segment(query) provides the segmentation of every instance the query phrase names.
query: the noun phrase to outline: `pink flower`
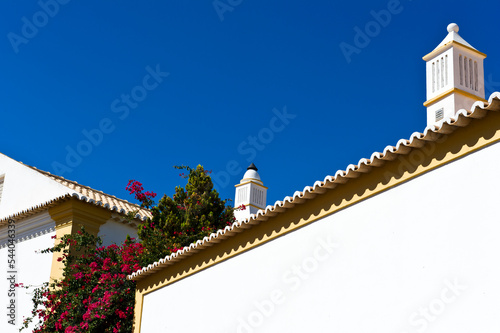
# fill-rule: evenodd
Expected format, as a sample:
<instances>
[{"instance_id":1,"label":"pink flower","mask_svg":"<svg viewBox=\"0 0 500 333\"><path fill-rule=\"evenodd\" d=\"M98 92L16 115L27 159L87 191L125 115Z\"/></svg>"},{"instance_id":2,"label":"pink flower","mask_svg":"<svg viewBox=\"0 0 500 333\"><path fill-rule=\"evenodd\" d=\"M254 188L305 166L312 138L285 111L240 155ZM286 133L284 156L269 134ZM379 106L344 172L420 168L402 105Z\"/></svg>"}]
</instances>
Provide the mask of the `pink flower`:
<instances>
[{"instance_id":1,"label":"pink flower","mask_svg":"<svg viewBox=\"0 0 500 333\"><path fill-rule=\"evenodd\" d=\"M74 333L76 332L77 326L69 326L65 329L65 333Z\"/></svg>"},{"instance_id":2,"label":"pink flower","mask_svg":"<svg viewBox=\"0 0 500 333\"><path fill-rule=\"evenodd\" d=\"M121 325L119 321L118 323L117 323L115 328L113 328L113 333L118 333L121 327Z\"/></svg>"},{"instance_id":3,"label":"pink flower","mask_svg":"<svg viewBox=\"0 0 500 333\"><path fill-rule=\"evenodd\" d=\"M96 271L97 271L98 268L98 264L96 262L92 262L89 266L91 269L92 273Z\"/></svg>"},{"instance_id":4,"label":"pink flower","mask_svg":"<svg viewBox=\"0 0 500 333\"><path fill-rule=\"evenodd\" d=\"M136 199L142 203L144 205L149 206L152 202L152 198L156 197L157 194L153 192L149 191L143 193L144 189L141 183L137 181L133 180L129 180L129 181L126 187L126 190L130 192L130 194L134 194Z\"/></svg>"},{"instance_id":5,"label":"pink flower","mask_svg":"<svg viewBox=\"0 0 500 333\"><path fill-rule=\"evenodd\" d=\"M65 311L61 314L60 319L62 319L62 320L66 318L69 313L68 311Z\"/></svg>"}]
</instances>

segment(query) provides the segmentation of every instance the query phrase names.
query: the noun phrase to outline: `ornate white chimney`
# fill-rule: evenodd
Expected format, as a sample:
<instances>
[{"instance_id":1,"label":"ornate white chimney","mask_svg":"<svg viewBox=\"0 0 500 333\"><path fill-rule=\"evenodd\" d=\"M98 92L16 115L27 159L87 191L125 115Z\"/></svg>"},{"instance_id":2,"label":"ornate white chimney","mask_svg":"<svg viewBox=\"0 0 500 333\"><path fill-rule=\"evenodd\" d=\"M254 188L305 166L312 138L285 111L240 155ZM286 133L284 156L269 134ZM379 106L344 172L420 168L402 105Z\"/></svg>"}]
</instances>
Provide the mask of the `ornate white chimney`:
<instances>
[{"instance_id":1,"label":"ornate white chimney","mask_svg":"<svg viewBox=\"0 0 500 333\"><path fill-rule=\"evenodd\" d=\"M258 171L257 167L252 163L247 169L247 170L239 184L235 185L236 189L235 198L235 208L239 207L243 205L246 208L236 210L234 213L236 220L241 221L247 219L251 214L255 214L257 211L266 207L267 187L264 186L257 171Z\"/></svg>"},{"instance_id":2,"label":"ornate white chimney","mask_svg":"<svg viewBox=\"0 0 500 333\"><path fill-rule=\"evenodd\" d=\"M469 109L474 102L478 100L485 101L483 60L487 55L477 50L468 43L458 34L459 28L457 24L452 23L447 26L448 34L444 40L431 52L423 57L426 62L426 74L427 100L424 104L427 108L427 125L435 124L441 120L454 115L459 109Z\"/></svg>"}]
</instances>

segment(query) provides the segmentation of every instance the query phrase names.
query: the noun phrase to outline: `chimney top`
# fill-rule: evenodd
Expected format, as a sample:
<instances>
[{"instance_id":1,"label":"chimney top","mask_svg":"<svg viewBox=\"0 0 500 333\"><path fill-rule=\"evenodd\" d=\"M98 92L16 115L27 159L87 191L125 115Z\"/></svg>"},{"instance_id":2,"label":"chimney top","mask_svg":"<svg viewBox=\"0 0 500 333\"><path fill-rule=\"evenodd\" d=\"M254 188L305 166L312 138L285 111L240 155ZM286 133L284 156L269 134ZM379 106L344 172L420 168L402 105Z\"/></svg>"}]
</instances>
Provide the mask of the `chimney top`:
<instances>
[{"instance_id":1,"label":"chimney top","mask_svg":"<svg viewBox=\"0 0 500 333\"><path fill-rule=\"evenodd\" d=\"M447 27L448 34L434 50L422 58L426 63L426 95L427 101L423 104L427 109L427 126L434 125L447 118L455 116L458 111L462 109L468 110L475 101L485 101L484 97L485 93L484 88L484 72L483 61L486 55L473 47L458 34L459 26L455 23L450 23Z\"/></svg>"},{"instance_id":2,"label":"chimney top","mask_svg":"<svg viewBox=\"0 0 500 333\"><path fill-rule=\"evenodd\" d=\"M236 188L235 195L234 207L237 208L234 213L236 220L241 221L248 219L252 214L256 214L260 209L265 209L266 205L267 189L260 178L257 167L252 163L247 169L239 184L235 185ZM241 207L246 207L242 209Z\"/></svg>"},{"instance_id":3,"label":"chimney top","mask_svg":"<svg viewBox=\"0 0 500 333\"><path fill-rule=\"evenodd\" d=\"M251 163L251 164L248 168L247 166L247 170L253 170L258 171L257 167L253 164L255 163Z\"/></svg>"},{"instance_id":4,"label":"chimney top","mask_svg":"<svg viewBox=\"0 0 500 333\"><path fill-rule=\"evenodd\" d=\"M450 32L454 31L454 32L458 33L459 29L459 26L455 23L450 23L447 27L447 31Z\"/></svg>"}]
</instances>

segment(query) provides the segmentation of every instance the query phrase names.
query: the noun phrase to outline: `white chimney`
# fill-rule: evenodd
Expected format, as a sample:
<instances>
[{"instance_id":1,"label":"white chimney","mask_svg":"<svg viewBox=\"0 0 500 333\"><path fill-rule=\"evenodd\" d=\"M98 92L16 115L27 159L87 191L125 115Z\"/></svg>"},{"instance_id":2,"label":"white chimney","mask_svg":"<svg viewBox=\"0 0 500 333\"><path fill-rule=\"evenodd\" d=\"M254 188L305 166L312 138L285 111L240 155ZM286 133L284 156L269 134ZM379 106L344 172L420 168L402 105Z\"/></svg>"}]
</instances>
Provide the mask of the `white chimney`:
<instances>
[{"instance_id":1,"label":"white chimney","mask_svg":"<svg viewBox=\"0 0 500 333\"><path fill-rule=\"evenodd\" d=\"M237 209L234 213L236 220L242 221L250 217L251 214L255 214L259 210L264 209L266 205L267 187L264 186L257 171L258 171L257 167L252 163L247 169L247 170L239 184L235 185L236 189L235 198L235 203L234 207L237 208L243 206L246 208L242 209Z\"/></svg>"},{"instance_id":2,"label":"white chimney","mask_svg":"<svg viewBox=\"0 0 500 333\"><path fill-rule=\"evenodd\" d=\"M474 102L478 100L485 101L483 60L487 55L477 50L468 43L458 34L459 28L457 24L452 23L447 26L448 34L444 40L431 52L423 57L426 62L426 74L427 100L424 104L427 108L427 125L435 124L441 120L455 115L458 110L463 109L469 109Z\"/></svg>"}]
</instances>

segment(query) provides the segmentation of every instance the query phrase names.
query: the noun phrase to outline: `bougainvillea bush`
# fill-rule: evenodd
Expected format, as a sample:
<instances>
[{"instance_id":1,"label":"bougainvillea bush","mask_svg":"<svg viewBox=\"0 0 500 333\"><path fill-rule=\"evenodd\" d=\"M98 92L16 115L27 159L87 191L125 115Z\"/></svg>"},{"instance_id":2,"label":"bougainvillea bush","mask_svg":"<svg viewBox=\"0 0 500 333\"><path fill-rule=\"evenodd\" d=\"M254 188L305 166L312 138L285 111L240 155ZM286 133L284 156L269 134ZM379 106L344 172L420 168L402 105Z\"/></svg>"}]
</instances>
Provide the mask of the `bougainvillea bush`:
<instances>
[{"instance_id":1,"label":"bougainvillea bush","mask_svg":"<svg viewBox=\"0 0 500 333\"><path fill-rule=\"evenodd\" d=\"M51 285L37 290L34 297L35 309L33 313L38 319L37 327L33 332L131 332L132 325L135 291L135 282L126 279L127 275L142 267L141 256L144 250L143 246L130 237L120 246L116 245L102 246L101 238L91 235L83 229L72 235L64 235L59 244L41 252L61 252L62 256L58 260L65 264L63 280L57 281ZM29 322L34 318L26 320L26 327ZM71 245L71 251L67 250Z\"/></svg>"},{"instance_id":2,"label":"bougainvillea bush","mask_svg":"<svg viewBox=\"0 0 500 333\"><path fill-rule=\"evenodd\" d=\"M83 229L72 235L65 235L55 247L41 251L61 253L59 260L65 264L63 279L34 290L34 305L33 316L25 321L25 327L35 320L37 333L48 332L132 332L135 290L135 282L126 279L127 275L206 236L220 228L230 225L234 221L233 208L226 205L226 200L221 200L218 193L213 187L209 171L204 170L202 166L195 168L180 166L179 170L185 170L187 174L181 172L180 176L188 179L185 188L177 187L172 198L165 195L160 200L157 206L154 205L155 192L144 192L142 184L131 179L125 188L140 201L142 207L151 208L152 218L141 223L138 231L141 241L127 237L122 245L102 246L102 239L88 233ZM165 304L166 310L176 304Z\"/></svg>"}]
</instances>

